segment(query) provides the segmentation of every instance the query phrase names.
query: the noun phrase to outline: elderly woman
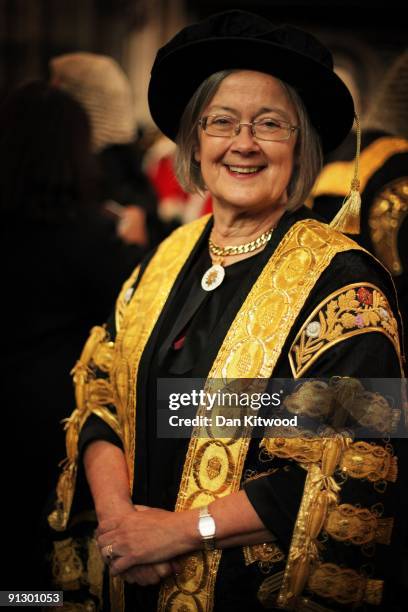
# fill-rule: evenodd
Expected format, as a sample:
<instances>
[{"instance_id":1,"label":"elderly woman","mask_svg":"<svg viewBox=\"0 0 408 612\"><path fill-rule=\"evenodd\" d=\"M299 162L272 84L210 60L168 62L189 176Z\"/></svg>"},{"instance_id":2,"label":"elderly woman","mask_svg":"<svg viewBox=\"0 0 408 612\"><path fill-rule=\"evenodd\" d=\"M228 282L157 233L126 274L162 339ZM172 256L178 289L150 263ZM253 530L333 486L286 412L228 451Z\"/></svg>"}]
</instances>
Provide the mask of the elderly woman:
<instances>
[{"instance_id":1,"label":"elderly woman","mask_svg":"<svg viewBox=\"0 0 408 612\"><path fill-rule=\"evenodd\" d=\"M281 608L329 610L380 602L384 576L374 554L375 542L383 557L390 540L392 518L384 502L395 492L396 468L391 444L344 445L341 440L309 443L296 437L280 446L274 439L250 440L249 434L220 438L211 427L197 427L190 440L159 438L156 433L156 387L158 378L207 378L207 390L223 379L258 379L337 376L400 377L401 371L396 302L386 272L365 252L346 236L313 218L302 206L320 168L321 153L337 146L347 134L353 122L353 102L347 89L333 72L330 53L311 35L288 26L278 27L251 13L230 11L184 29L159 51L152 72L149 94L152 115L161 130L179 143L178 172L186 188L210 191L215 213L176 230L132 275L119 296L115 316L105 328L94 328L74 371L78 405L67 425L68 461L59 483L57 508L48 520L55 529L63 530L80 503L74 493L77 466L84 467L98 521L97 542L110 571L110 593L103 605L112 610L223 610ZM366 563L370 552L371 574L361 569ZM381 362L372 360L372 354L381 354ZM383 502L383 517L375 505ZM358 456L361 470L353 469Z\"/></svg>"}]
</instances>

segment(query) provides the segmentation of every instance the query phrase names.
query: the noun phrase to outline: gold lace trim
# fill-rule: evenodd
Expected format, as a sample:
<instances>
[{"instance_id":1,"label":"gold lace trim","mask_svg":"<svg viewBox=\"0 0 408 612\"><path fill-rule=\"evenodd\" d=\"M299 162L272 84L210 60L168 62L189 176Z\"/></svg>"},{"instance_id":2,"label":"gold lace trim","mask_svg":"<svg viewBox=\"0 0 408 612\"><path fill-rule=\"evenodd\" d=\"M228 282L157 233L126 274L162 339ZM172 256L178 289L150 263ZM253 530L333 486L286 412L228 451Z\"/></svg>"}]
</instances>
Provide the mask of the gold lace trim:
<instances>
[{"instance_id":1,"label":"gold lace trim","mask_svg":"<svg viewBox=\"0 0 408 612\"><path fill-rule=\"evenodd\" d=\"M305 465L308 473L306 479L303 495L292 537L283 583L277 601L277 606L293 608L297 597L303 591L311 569L318 559L317 539L326 521L327 516L332 507L338 502L339 485L334 480L333 475L338 466L345 448L352 442L340 436L321 439L321 463L313 462Z\"/></svg>"},{"instance_id":2,"label":"gold lace trim","mask_svg":"<svg viewBox=\"0 0 408 612\"><path fill-rule=\"evenodd\" d=\"M302 377L311 365L326 351L339 342L363 333L374 332L379 332L385 335L393 344L399 356L400 351L397 322L385 296L376 286L370 283L353 283L335 291L324 300L316 307L300 329L289 351L289 359L292 372L295 378Z\"/></svg>"},{"instance_id":3,"label":"gold lace trim","mask_svg":"<svg viewBox=\"0 0 408 612\"><path fill-rule=\"evenodd\" d=\"M381 601L383 585L383 581L369 579L356 571L351 569L343 568L331 563L318 565L312 572L307 583L308 588L313 592L322 597L331 599L343 605L352 604L356 604L364 602L374 605L379 605Z\"/></svg>"},{"instance_id":4,"label":"gold lace trim","mask_svg":"<svg viewBox=\"0 0 408 612\"><path fill-rule=\"evenodd\" d=\"M295 612L335 612L334 610L321 605L313 601L307 597L299 597L294 607Z\"/></svg>"},{"instance_id":5,"label":"gold lace trim","mask_svg":"<svg viewBox=\"0 0 408 612\"><path fill-rule=\"evenodd\" d=\"M366 478L376 485L387 480L395 481L397 476L397 462L392 453L392 448L390 444L385 447L360 441L353 443L350 439L335 436L321 440L321 461L304 464L308 472L303 495L293 534L282 586L277 602L278 607L295 607L296 598L302 591L318 560L317 538L324 526L335 539L361 544L366 544L373 532L377 542L389 543L393 520L376 518L374 526L372 515L379 510L374 509L368 516L367 511L354 509L350 505L337 506L340 487L333 478L334 472L339 469L353 478ZM346 514L348 523L344 523Z\"/></svg>"},{"instance_id":6,"label":"gold lace trim","mask_svg":"<svg viewBox=\"0 0 408 612\"><path fill-rule=\"evenodd\" d=\"M259 473L255 471L249 474L246 472L242 481L241 485L243 485L248 482L271 475L279 471L279 468L271 468L267 470Z\"/></svg>"},{"instance_id":7,"label":"gold lace trim","mask_svg":"<svg viewBox=\"0 0 408 612\"><path fill-rule=\"evenodd\" d=\"M387 399L378 392L367 391L359 379L350 377L333 377L327 382L316 380L309 381L299 384L293 392L284 398L283 405L290 413L314 419L338 430L352 420L363 426L373 429L382 434L390 434L398 424L401 416L401 410L393 408ZM285 442L282 438L282 430L269 428L264 437L278 437L272 442L265 442L266 447L271 449L271 454L274 454L271 446L285 446ZM287 428L286 437L299 435L299 429ZM305 449L305 452L311 456L317 456L311 449ZM292 446L293 441L287 443ZM315 437L310 433L311 438Z\"/></svg>"},{"instance_id":8,"label":"gold lace trim","mask_svg":"<svg viewBox=\"0 0 408 612\"><path fill-rule=\"evenodd\" d=\"M102 607L103 597L103 577L105 565L95 538L91 537L88 541L88 550L87 573L87 580L90 586L90 592L97 597Z\"/></svg>"},{"instance_id":9,"label":"gold lace trim","mask_svg":"<svg viewBox=\"0 0 408 612\"><path fill-rule=\"evenodd\" d=\"M393 456L391 450L380 446L362 441L359 441L352 444L346 449L341 458L340 465L340 469L350 477L360 479L366 478L370 481L375 483L381 480L395 482L398 474L397 457Z\"/></svg>"},{"instance_id":10,"label":"gold lace trim","mask_svg":"<svg viewBox=\"0 0 408 612\"><path fill-rule=\"evenodd\" d=\"M324 527L325 531L333 538L338 541L351 543L360 546L371 542L375 542L389 545L393 526L393 518L380 518L377 513L364 508L359 508L349 504L341 504L330 511L327 517Z\"/></svg>"},{"instance_id":11,"label":"gold lace trim","mask_svg":"<svg viewBox=\"0 0 408 612\"><path fill-rule=\"evenodd\" d=\"M284 459L292 459L300 463L314 463L320 461L322 457L323 447L322 438L314 437L311 433L310 437L296 437L292 438L288 437L266 437L260 442L260 447L264 448L271 458L275 456Z\"/></svg>"},{"instance_id":12,"label":"gold lace trim","mask_svg":"<svg viewBox=\"0 0 408 612\"><path fill-rule=\"evenodd\" d=\"M376 257L381 261L394 276L399 275L403 272L403 268L398 251L398 234L401 226L408 213L408 178L404 177L387 185L382 189L381 193L377 195L369 211L368 221L370 236Z\"/></svg>"},{"instance_id":13,"label":"gold lace trim","mask_svg":"<svg viewBox=\"0 0 408 612\"><path fill-rule=\"evenodd\" d=\"M66 528L72 503L75 486L77 469L78 443L80 432L89 415L93 413L102 419L121 437L121 428L117 417L107 406L114 404L114 395L109 378L97 378L96 369L109 374L113 359L114 345L110 340L104 327L96 326L92 330L79 359L72 371L75 386L76 408L70 417L65 420L67 458L63 465L63 470L59 478L57 486L57 500L55 509L48 517L49 524L54 530L62 531Z\"/></svg>"},{"instance_id":14,"label":"gold lace trim","mask_svg":"<svg viewBox=\"0 0 408 612\"><path fill-rule=\"evenodd\" d=\"M319 463L323 474L326 477L332 476L339 463L343 451L351 442L351 440L340 435L334 435L334 431L332 437L316 437L310 434L310 437L296 438L264 438L260 445L265 448L267 452L271 457L275 456L286 459L293 459L298 462L303 464L314 463Z\"/></svg>"},{"instance_id":15,"label":"gold lace trim","mask_svg":"<svg viewBox=\"0 0 408 612\"><path fill-rule=\"evenodd\" d=\"M53 543L53 551L51 555L52 566L53 584L64 591L78 590L84 585L89 585L89 592L97 597L98 605L91 599L81 602L70 602L64 601L63 610L96 611L97 607L102 610L103 600L103 583L104 563L99 551L95 538L88 538L78 539L68 538L61 541L57 541ZM87 564L85 568L80 556L79 551L81 547L87 547ZM56 607L52 609L60 609Z\"/></svg>"},{"instance_id":16,"label":"gold lace trim","mask_svg":"<svg viewBox=\"0 0 408 612\"><path fill-rule=\"evenodd\" d=\"M258 590L257 597L260 602L266 609L275 607L276 603L277 594L281 586L284 572L278 572L267 578L262 582Z\"/></svg>"},{"instance_id":17,"label":"gold lace trim","mask_svg":"<svg viewBox=\"0 0 408 612\"><path fill-rule=\"evenodd\" d=\"M269 573L271 570L273 565L283 560L286 556L275 542L267 542L267 543L245 546L243 548L244 557L245 561L245 565L250 565L257 562L260 570L265 573Z\"/></svg>"},{"instance_id":18,"label":"gold lace trim","mask_svg":"<svg viewBox=\"0 0 408 612\"><path fill-rule=\"evenodd\" d=\"M332 475L337 466L350 477L359 479L366 478L373 482L384 480L395 482L397 478L397 459L388 448L361 441L353 443L347 439L343 440L344 450L338 445L337 438L266 438L261 441L261 446L263 446L271 457L275 456L286 459L292 459L300 463L321 463L322 470L325 476Z\"/></svg>"},{"instance_id":19,"label":"gold lace trim","mask_svg":"<svg viewBox=\"0 0 408 612\"><path fill-rule=\"evenodd\" d=\"M72 537L61 541L57 541L53 543L52 562L52 569L53 583L64 590L76 590L80 588L82 577L84 573L84 567L78 552L78 545Z\"/></svg>"},{"instance_id":20,"label":"gold lace trim","mask_svg":"<svg viewBox=\"0 0 408 612\"><path fill-rule=\"evenodd\" d=\"M310 380L298 385L294 392L284 398L283 404L286 409L293 414L309 417L313 419L328 418L335 408L335 396L334 389L325 382L317 380Z\"/></svg>"}]
</instances>

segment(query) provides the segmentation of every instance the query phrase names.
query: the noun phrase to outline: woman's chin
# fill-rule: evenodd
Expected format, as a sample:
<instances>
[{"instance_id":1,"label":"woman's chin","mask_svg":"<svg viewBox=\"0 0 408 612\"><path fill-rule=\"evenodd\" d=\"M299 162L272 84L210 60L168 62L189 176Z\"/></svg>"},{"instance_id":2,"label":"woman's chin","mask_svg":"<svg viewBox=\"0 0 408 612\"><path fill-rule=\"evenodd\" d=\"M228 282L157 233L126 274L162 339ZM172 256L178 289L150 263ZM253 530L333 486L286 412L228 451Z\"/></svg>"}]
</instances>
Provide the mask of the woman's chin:
<instances>
[{"instance_id":1,"label":"woman's chin","mask_svg":"<svg viewBox=\"0 0 408 612\"><path fill-rule=\"evenodd\" d=\"M234 197L228 197L228 199L217 199L214 207L216 211L217 205L221 209L236 209L241 211L245 210L254 214L258 214L264 211L283 207L280 199L272 201L273 200L262 200L253 198L253 194L241 195Z\"/></svg>"}]
</instances>

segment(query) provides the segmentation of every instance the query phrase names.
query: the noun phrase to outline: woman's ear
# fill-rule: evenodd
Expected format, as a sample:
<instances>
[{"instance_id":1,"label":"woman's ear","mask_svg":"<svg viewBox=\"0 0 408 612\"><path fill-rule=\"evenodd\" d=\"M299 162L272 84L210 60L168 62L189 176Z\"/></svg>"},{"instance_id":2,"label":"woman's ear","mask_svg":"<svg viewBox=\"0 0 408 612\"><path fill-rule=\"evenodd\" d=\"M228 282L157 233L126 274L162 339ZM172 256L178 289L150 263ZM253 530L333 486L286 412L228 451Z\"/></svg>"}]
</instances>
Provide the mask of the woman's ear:
<instances>
[{"instance_id":1,"label":"woman's ear","mask_svg":"<svg viewBox=\"0 0 408 612\"><path fill-rule=\"evenodd\" d=\"M193 156L194 156L194 160L199 163L201 160L201 156L199 146L195 146L197 147L194 147L194 151Z\"/></svg>"}]
</instances>

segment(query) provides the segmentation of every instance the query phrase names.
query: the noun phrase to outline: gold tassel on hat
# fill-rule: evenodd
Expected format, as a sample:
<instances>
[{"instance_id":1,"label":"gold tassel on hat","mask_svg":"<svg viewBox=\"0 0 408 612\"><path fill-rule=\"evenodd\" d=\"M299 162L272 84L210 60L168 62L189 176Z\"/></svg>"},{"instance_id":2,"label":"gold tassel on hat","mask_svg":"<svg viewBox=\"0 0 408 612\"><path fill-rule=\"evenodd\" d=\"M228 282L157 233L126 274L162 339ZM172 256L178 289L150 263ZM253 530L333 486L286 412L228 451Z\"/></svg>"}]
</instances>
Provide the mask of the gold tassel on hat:
<instances>
[{"instance_id":1,"label":"gold tassel on hat","mask_svg":"<svg viewBox=\"0 0 408 612\"><path fill-rule=\"evenodd\" d=\"M330 223L331 227L341 232L349 234L360 234L360 220L361 198L359 191L360 184L359 177L359 162L361 143L361 131L359 117L355 112L356 132L356 154L354 164L354 175L352 180L349 194L344 200L340 209L337 214Z\"/></svg>"}]
</instances>

